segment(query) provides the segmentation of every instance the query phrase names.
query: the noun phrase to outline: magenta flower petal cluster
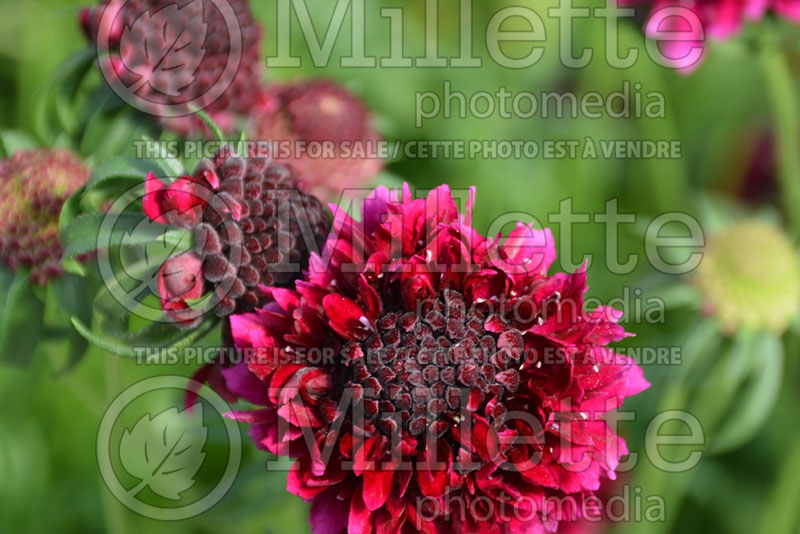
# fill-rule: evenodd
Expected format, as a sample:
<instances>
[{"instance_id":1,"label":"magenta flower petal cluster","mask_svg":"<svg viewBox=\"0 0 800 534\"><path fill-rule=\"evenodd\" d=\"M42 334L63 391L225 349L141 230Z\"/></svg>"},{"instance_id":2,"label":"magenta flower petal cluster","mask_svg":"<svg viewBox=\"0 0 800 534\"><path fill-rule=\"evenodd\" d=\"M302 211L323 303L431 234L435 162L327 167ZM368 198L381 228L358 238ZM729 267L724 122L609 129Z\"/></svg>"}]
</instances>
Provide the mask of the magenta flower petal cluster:
<instances>
[{"instance_id":1,"label":"magenta flower petal cluster","mask_svg":"<svg viewBox=\"0 0 800 534\"><path fill-rule=\"evenodd\" d=\"M429 533L532 533L556 531L560 522L578 519L583 501L611 479L627 447L603 416L649 386L640 367L629 357L615 353L608 345L629 336L618 323L622 314L608 307L584 310L587 272L547 274L556 257L551 232L520 223L507 235L481 236L470 224L475 192L469 191L462 215L449 188L441 185L424 198L414 198L406 185L401 192L378 188L362 203L360 223L335 206L334 228L321 254L311 256L308 274L291 288L264 288L268 303L254 312L231 316L232 336L245 360L222 371L228 389L260 407L254 411L235 411L228 416L249 424L251 437L259 448L294 460L288 476L288 490L311 503L310 522L314 534Z\"/></svg>"},{"instance_id":2,"label":"magenta flower petal cluster","mask_svg":"<svg viewBox=\"0 0 800 534\"><path fill-rule=\"evenodd\" d=\"M650 6L650 13L645 31L650 38L662 32L677 32L684 35L684 39L668 41L662 44L662 51L671 61L674 67L683 71L690 71L699 66L705 53L705 38L721 40L730 38L737 34L747 22L760 21L769 11L794 22L800 22L800 3L795 0L621 0L621 4L635 6ZM691 20L675 8L690 11L693 15ZM698 57L693 51L702 51L702 55ZM692 25L698 20L702 28Z\"/></svg>"}]
</instances>

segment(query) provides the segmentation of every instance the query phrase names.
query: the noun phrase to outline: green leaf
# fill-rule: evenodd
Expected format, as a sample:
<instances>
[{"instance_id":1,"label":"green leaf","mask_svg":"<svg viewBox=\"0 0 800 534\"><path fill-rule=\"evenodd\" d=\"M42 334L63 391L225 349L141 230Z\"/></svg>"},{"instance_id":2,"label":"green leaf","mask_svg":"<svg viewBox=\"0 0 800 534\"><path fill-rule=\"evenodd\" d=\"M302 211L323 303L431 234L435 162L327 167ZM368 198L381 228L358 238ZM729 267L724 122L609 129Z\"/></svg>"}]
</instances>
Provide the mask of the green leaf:
<instances>
[{"instance_id":1,"label":"green leaf","mask_svg":"<svg viewBox=\"0 0 800 534\"><path fill-rule=\"evenodd\" d=\"M141 204L139 199L142 193L141 187L144 183L148 173L152 172L156 177L166 177L171 175L172 169L168 168L156 161L124 158L114 158L95 167L80 200L80 207L83 212L90 212L107 211L101 206L108 201L116 201L125 195L136 208ZM126 205L114 211L128 210L130 206Z\"/></svg>"},{"instance_id":2,"label":"green leaf","mask_svg":"<svg viewBox=\"0 0 800 534\"><path fill-rule=\"evenodd\" d=\"M169 250L171 255L190 249L192 245L192 233L186 230L168 227L151 221L142 213L123 212L115 214L94 213L79 215L67 222L61 230L61 238L65 258L101 249L107 249L111 247L125 247L146 246L150 251L156 247Z\"/></svg>"},{"instance_id":3,"label":"green leaf","mask_svg":"<svg viewBox=\"0 0 800 534\"><path fill-rule=\"evenodd\" d=\"M136 213L123 213L112 215L98 213L79 215L68 222L61 231L61 239L64 250L64 257L70 257L80 254L106 248L120 243L125 234L133 232L146 216ZM107 218L112 216L116 218L110 232L100 229ZM148 239L156 239L157 235L143 236L143 232L138 232L142 243Z\"/></svg>"},{"instance_id":4,"label":"green leaf","mask_svg":"<svg viewBox=\"0 0 800 534\"><path fill-rule=\"evenodd\" d=\"M40 147L39 143L33 138L25 132L13 130L4 130L0 132L0 149L3 157L9 157L18 151L35 149Z\"/></svg>"},{"instance_id":5,"label":"green leaf","mask_svg":"<svg viewBox=\"0 0 800 534\"><path fill-rule=\"evenodd\" d=\"M44 310L43 302L37 298L32 289L28 279L28 272L24 270L15 272L13 280L8 284L8 275L3 275L3 285L7 285L3 297L3 307L0 313L0 360L19 365L28 365L35 351L41 336Z\"/></svg>"},{"instance_id":6,"label":"green leaf","mask_svg":"<svg viewBox=\"0 0 800 534\"><path fill-rule=\"evenodd\" d=\"M76 330L85 338L94 345L112 354L123 357L132 358L136 358L139 354L131 348L120 343L116 343L112 340L106 339L95 334L78 318L72 316L71 321Z\"/></svg>"},{"instance_id":7,"label":"green leaf","mask_svg":"<svg viewBox=\"0 0 800 534\"><path fill-rule=\"evenodd\" d=\"M130 232L125 232L119 242L114 241L113 244L125 247L132 247L141 246L146 257L151 263L156 262L159 267L163 262L179 253L190 249L193 245L193 235L191 231L166 226L144 217Z\"/></svg>"},{"instance_id":8,"label":"green leaf","mask_svg":"<svg viewBox=\"0 0 800 534\"><path fill-rule=\"evenodd\" d=\"M754 349L748 354L752 365L752 375L743 390L739 392L729 418L723 423L710 449L715 453L722 453L739 447L749 441L758 431L769 415L776 401L780 388L783 370L783 348L781 338L774 334L764 334L759 337Z\"/></svg>"},{"instance_id":9,"label":"green leaf","mask_svg":"<svg viewBox=\"0 0 800 534\"><path fill-rule=\"evenodd\" d=\"M10 288L15 278L15 273L0 265L0 319L8 306L8 296Z\"/></svg>"},{"instance_id":10,"label":"green leaf","mask_svg":"<svg viewBox=\"0 0 800 534\"><path fill-rule=\"evenodd\" d=\"M67 199L62 208L59 218L59 230L63 230L67 225L70 222L81 213L80 205L81 199L87 186L83 186L77 190Z\"/></svg>"},{"instance_id":11,"label":"green leaf","mask_svg":"<svg viewBox=\"0 0 800 534\"><path fill-rule=\"evenodd\" d=\"M647 293L649 298L657 298L661 300L666 309L672 310L689 307L698 308L701 301L701 295L695 288L686 283L681 282L677 282L662 286L650 289Z\"/></svg>"},{"instance_id":12,"label":"green leaf","mask_svg":"<svg viewBox=\"0 0 800 534\"><path fill-rule=\"evenodd\" d=\"M84 79L89 71L96 56L94 48L88 46L71 56L56 69L36 97L31 118L33 128L37 135L49 145L53 145L58 137L66 132L73 136L78 133L80 120L78 103L76 97Z\"/></svg>"},{"instance_id":13,"label":"green leaf","mask_svg":"<svg viewBox=\"0 0 800 534\"><path fill-rule=\"evenodd\" d=\"M705 361L717 353L721 338L719 334L719 326L715 320L709 319L703 319L692 326L689 334L683 343L683 349L684 365L679 366L670 376L665 393L665 398L669 396L671 391L685 390L687 381L691 378L695 370L703 365ZM685 391L680 394L683 398Z\"/></svg>"},{"instance_id":14,"label":"green leaf","mask_svg":"<svg viewBox=\"0 0 800 534\"><path fill-rule=\"evenodd\" d=\"M173 349L181 349L202 339L220 322L212 317L208 319L194 330L189 331L179 329L167 322L154 322L147 326L129 334L115 337L108 337L102 334L95 333L76 317L72 317L71 321L76 330L90 342L100 348L114 355L127 358L146 361L152 358L158 358L160 350Z\"/></svg>"},{"instance_id":15,"label":"green leaf","mask_svg":"<svg viewBox=\"0 0 800 534\"><path fill-rule=\"evenodd\" d=\"M150 144L159 152L156 158L150 158L150 161L158 163L163 172L162 174L156 173L157 177L178 177L186 174L186 170L182 162L172 155L164 144L160 144L149 136L144 135L141 140L146 143Z\"/></svg>"},{"instance_id":16,"label":"green leaf","mask_svg":"<svg viewBox=\"0 0 800 534\"><path fill-rule=\"evenodd\" d=\"M103 181L88 186L81 199L81 211L87 213L134 211L139 211L138 207L141 205L141 198L143 194L143 180L139 178L125 177L111 177Z\"/></svg>"},{"instance_id":17,"label":"green leaf","mask_svg":"<svg viewBox=\"0 0 800 534\"><path fill-rule=\"evenodd\" d=\"M754 351L753 337L746 333L739 333L729 349L724 353L719 355L707 374L699 379L697 393L691 404L691 412L699 419L708 435L715 435L724 414L728 412L747 370L747 360Z\"/></svg>"},{"instance_id":18,"label":"green leaf","mask_svg":"<svg viewBox=\"0 0 800 534\"><path fill-rule=\"evenodd\" d=\"M89 281L85 278L71 274L65 274L59 278L52 280L49 286L52 292L59 310L69 317L74 316L87 323L91 320L92 309L90 301L86 297L89 293ZM88 344L87 340L73 328L68 331L65 341L67 349L64 371L68 370L78 363L86 351Z\"/></svg>"},{"instance_id":19,"label":"green leaf","mask_svg":"<svg viewBox=\"0 0 800 534\"><path fill-rule=\"evenodd\" d=\"M75 98L81 84L95 59L95 52L92 47L87 47L75 54L63 64L63 70L57 70L55 80L55 112L64 130L68 132L75 132L78 126L78 120L75 114Z\"/></svg>"},{"instance_id":20,"label":"green leaf","mask_svg":"<svg viewBox=\"0 0 800 534\"><path fill-rule=\"evenodd\" d=\"M88 273L85 264L73 257L62 258L61 264L63 269L68 273L83 277L87 277Z\"/></svg>"},{"instance_id":21,"label":"green leaf","mask_svg":"<svg viewBox=\"0 0 800 534\"><path fill-rule=\"evenodd\" d=\"M800 434L789 449L780 469L778 479L772 487L769 500L763 513L759 534L796 534L798 530L798 522L800 518L800 507L796 506L800 499L800 454Z\"/></svg>"},{"instance_id":22,"label":"green leaf","mask_svg":"<svg viewBox=\"0 0 800 534\"><path fill-rule=\"evenodd\" d=\"M153 128L150 119L128 108L116 109L109 109L110 102L106 101L96 113L92 114L88 121L81 141L80 152L87 155L91 154L100 157L107 157L122 154L134 154L134 141L140 138L143 132L148 132ZM110 98L116 98L113 94Z\"/></svg>"},{"instance_id":23,"label":"green leaf","mask_svg":"<svg viewBox=\"0 0 800 534\"><path fill-rule=\"evenodd\" d=\"M93 171L87 184L89 187L110 179L127 178L144 182L148 172L152 172L159 177L169 176L163 172L165 170L153 161L147 160L128 158L118 158L111 159L96 166Z\"/></svg>"}]
</instances>

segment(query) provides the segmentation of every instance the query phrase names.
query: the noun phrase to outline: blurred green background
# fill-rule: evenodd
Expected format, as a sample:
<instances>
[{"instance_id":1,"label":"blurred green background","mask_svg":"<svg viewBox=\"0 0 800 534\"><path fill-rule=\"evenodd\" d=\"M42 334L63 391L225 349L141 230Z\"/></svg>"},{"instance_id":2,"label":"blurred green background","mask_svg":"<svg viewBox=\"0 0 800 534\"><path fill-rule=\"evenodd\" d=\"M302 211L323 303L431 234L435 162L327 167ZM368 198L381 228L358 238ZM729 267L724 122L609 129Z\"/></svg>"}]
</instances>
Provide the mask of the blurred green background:
<instances>
[{"instance_id":1,"label":"blurred green background","mask_svg":"<svg viewBox=\"0 0 800 534\"><path fill-rule=\"evenodd\" d=\"M658 214L672 210L694 213L708 230L719 207L781 221L778 198L767 175L759 184L756 203L740 194L753 167L773 159L767 138L771 119L757 54L747 37L713 45L705 63L689 77L657 66L647 58L639 21L626 21L619 26L622 47L638 47L640 59L632 69L615 70L603 63L604 23L592 18L575 21L575 48L594 48L595 58L586 69L570 70L558 64L557 21L546 12L554 1L517 0L474 3L474 54L485 58L481 69L417 68L341 69L338 58L349 54L349 16L328 68L314 68L294 17L293 52L304 59L301 69L269 68L269 79L328 75L346 84L368 102L388 140L463 139L658 139L681 140L681 159L399 159L388 164L388 171L423 189L446 182L456 189L477 185L476 226L483 232L495 217L508 212L526 212L546 224L548 214L558 213L560 201L571 198L575 212L602 213L608 200L618 198L620 212L637 214L637 223L620 227L620 258L644 251L644 228ZM93 349L72 372L55 372L63 348L53 342L42 347L29 368L0 367L0 530L11 532L244 532L299 533L308 531L306 505L284 491L284 473L266 472L266 458L247 441L240 476L222 503L196 518L177 523L156 522L134 514L116 502L100 479L95 451L98 424L107 404L125 387L145 377L164 374L191 375L193 366L138 366ZM686 498L667 501L668 532L750 533L765 528L765 517L799 533L795 507L800 498L796 481L776 488L781 474L792 473L800 480L798 464L786 464L796 446L800 390L797 336L794 327L781 339L785 352L779 397L758 434L744 446L723 454L709 455L677 485ZM73 0L0 1L0 127L33 133L31 117L35 100L56 66L85 45L75 20L82 2ZM477 91L598 91L603 94L621 90L623 82L642 83L642 93L660 91L666 100L666 119L513 118L434 118L415 128L415 92L432 91L441 96L445 80L467 96ZM522 70L503 69L487 58L484 36L487 21L497 8L519 4L540 12L549 32L545 56L536 66ZM574 227L573 262L585 253L594 256L589 270L590 294L605 300L621 295L624 288L641 288L645 297L681 280L655 272L641 256L637 270L622 276L605 268L605 227L600 224L581 224ZM405 6L405 54L413 58L424 55L424 2L380 2L367 5L367 51L380 57L388 55L387 20L379 17L379 6ZM662 324L626 324L638 336L626 344L635 347L683 346L700 319L695 308L670 304ZM651 389L625 403L637 418L621 425L632 451L640 451L648 422L661 405L670 375L679 371L669 366L644 365ZM457 0L440 0L440 55L458 56ZM266 29L264 57L276 55L276 0L262 0L251 6ZM334 6L329 0L307 0L319 33L326 27ZM780 24L774 30L788 36L786 53L793 68L800 72L797 45L800 31ZM623 478L648 495L659 490L639 468ZM576 4L597 7L601 2Z\"/></svg>"}]
</instances>

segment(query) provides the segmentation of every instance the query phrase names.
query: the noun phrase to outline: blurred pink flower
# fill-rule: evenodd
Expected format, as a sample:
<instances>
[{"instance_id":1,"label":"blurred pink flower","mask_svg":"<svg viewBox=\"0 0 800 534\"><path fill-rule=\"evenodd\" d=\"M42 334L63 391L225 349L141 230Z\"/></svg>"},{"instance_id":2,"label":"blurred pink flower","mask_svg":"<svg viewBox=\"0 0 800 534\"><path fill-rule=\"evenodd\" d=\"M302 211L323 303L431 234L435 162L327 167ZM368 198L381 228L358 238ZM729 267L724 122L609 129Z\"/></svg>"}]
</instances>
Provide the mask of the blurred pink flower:
<instances>
[{"instance_id":1,"label":"blurred pink flower","mask_svg":"<svg viewBox=\"0 0 800 534\"><path fill-rule=\"evenodd\" d=\"M292 83L276 83L266 86L262 93L262 110L252 118L251 138L261 141L278 142L287 142L288 152L277 151L274 155L277 161L292 166L321 199L337 200L342 190L350 188L363 188L369 180L381 171L383 164L374 154L376 143L380 140L380 136L373 126L370 114L363 102L347 89L334 81L317 79ZM308 150L302 150L302 143L330 144L332 149L318 158L310 155Z\"/></svg>"},{"instance_id":2,"label":"blurred pink flower","mask_svg":"<svg viewBox=\"0 0 800 534\"><path fill-rule=\"evenodd\" d=\"M680 40L661 43L661 50L673 67L682 71L689 72L698 67L705 55L705 40L709 38L719 40L727 39L737 34L746 22L761 20L770 9L776 13L796 22L800 22L800 3L796 0L619 0L622 5L650 6L650 12L645 28L645 34L652 39L660 32L681 32L685 37ZM699 20L700 25L693 24Z\"/></svg>"}]
</instances>

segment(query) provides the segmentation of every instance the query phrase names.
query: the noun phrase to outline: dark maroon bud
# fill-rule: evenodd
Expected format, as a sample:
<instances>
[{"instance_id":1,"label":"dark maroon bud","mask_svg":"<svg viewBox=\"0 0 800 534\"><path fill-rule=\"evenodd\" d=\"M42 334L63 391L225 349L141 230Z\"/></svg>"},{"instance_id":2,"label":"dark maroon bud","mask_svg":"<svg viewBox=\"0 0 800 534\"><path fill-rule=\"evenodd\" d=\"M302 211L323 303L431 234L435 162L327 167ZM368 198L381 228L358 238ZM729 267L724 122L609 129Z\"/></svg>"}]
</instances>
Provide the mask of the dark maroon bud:
<instances>
[{"instance_id":1,"label":"dark maroon bud","mask_svg":"<svg viewBox=\"0 0 800 534\"><path fill-rule=\"evenodd\" d=\"M311 249L319 249L327 235L330 221L321 202L303 191L303 184L287 169L281 170L265 160L235 156L226 146L211 160L203 160L199 163L194 180L185 180L190 193L195 186L202 189L204 182L212 186L211 197L194 206L196 213L192 212L195 249L202 262L202 279L217 286L210 288L217 293L218 303L215 311L219 316L250 311L266 304L266 296L258 289L259 284L289 286L307 268ZM275 216L266 217L267 212L292 218L284 222ZM16 262L31 262L29 255L21 255ZM306 236L312 236L315 243L305 243ZM20 248L29 252L29 246Z\"/></svg>"},{"instance_id":2,"label":"dark maroon bud","mask_svg":"<svg viewBox=\"0 0 800 534\"><path fill-rule=\"evenodd\" d=\"M240 268L239 275L244 284L248 287L252 287L256 286L259 282L260 277L258 272L252 265L246 265Z\"/></svg>"},{"instance_id":3,"label":"dark maroon bud","mask_svg":"<svg viewBox=\"0 0 800 534\"><path fill-rule=\"evenodd\" d=\"M151 82L137 85L136 95L144 110L157 114L161 105L184 108L189 100L210 115L226 132L233 130L235 116L250 116L263 107L263 98L256 88L262 84L263 69L259 51L261 31L252 14L247 0L227 0L223 3L235 18L237 30L236 43L238 66L227 81L225 94L221 95L211 90L223 74L226 64L232 60L230 22L213 2L194 2L167 0L100 0L97 6L81 12L79 21L88 40L96 47L110 49L110 65L125 84L134 83L143 71L153 76ZM199 132L211 137L209 129L199 117L189 115L160 118L163 125L185 137L195 138ZM198 59L196 45L169 48L169 65L163 64L163 54L155 53L146 45L178 36L193 44L202 45ZM191 64L193 69L178 68ZM208 182L215 190L218 183ZM180 9L169 9L174 5Z\"/></svg>"},{"instance_id":4,"label":"dark maroon bud","mask_svg":"<svg viewBox=\"0 0 800 534\"><path fill-rule=\"evenodd\" d=\"M241 227L233 221L227 220L223 225L220 233L224 244L229 246L242 244L243 239L243 235Z\"/></svg>"},{"instance_id":5,"label":"dark maroon bud","mask_svg":"<svg viewBox=\"0 0 800 534\"><path fill-rule=\"evenodd\" d=\"M241 197L243 192L243 183L241 179L235 178L228 178L222 182L220 187L220 191L223 191L235 197Z\"/></svg>"},{"instance_id":6,"label":"dark maroon bud","mask_svg":"<svg viewBox=\"0 0 800 534\"><path fill-rule=\"evenodd\" d=\"M229 271L229 263L223 255L219 254L215 254L207 257L204 262L203 269L204 276L209 282L216 283L221 282L225 276Z\"/></svg>"},{"instance_id":7,"label":"dark maroon bud","mask_svg":"<svg viewBox=\"0 0 800 534\"><path fill-rule=\"evenodd\" d=\"M229 297L222 297L214 309L217 316L222 317L228 316L234 312L236 308L236 302L233 298Z\"/></svg>"},{"instance_id":8,"label":"dark maroon bud","mask_svg":"<svg viewBox=\"0 0 800 534\"><path fill-rule=\"evenodd\" d=\"M209 223L202 223L195 228L195 249L201 256L205 256L222 253L222 243L219 236L214 228Z\"/></svg>"},{"instance_id":9,"label":"dark maroon bud","mask_svg":"<svg viewBox=\"0 0 800 534\"><path fill-rule=\"evenodd\" d=\"M234 156L227 159L219 168L219 173L223 179L223 186L226 181L235 180L241 181L245 174L246 167L246 163L243 158ZM241 194L240 192L237 196Z\"/></svg>"},{"instance_id":10,"label":"dark maroon bud","mask_svg":"<svg viewBox=\"0 0 800 534\"><path fill-rule=\"evenodd\" d=\"M259 298L254 291L246 291L243 296L239 300L238 305L242 312L248 311L252 310L258 306L259 302Z\"/></svg>"},{"instance_id":11,"label":"dark maroon bud","mask_svg":"<svg viewBox=\"0 0 800 534\"><path fill-rule=\"evenodd\" d=\"M237 299L243 296L246 290L244 283L239 279L230 279L226 278L222 283L222 287L230 287L226 295L233 299ZM227 283L226 280L231 280Z\"/></svg>"},{"instance_id":12,"label":"dark maroon bud","mask_svg":"<svg viewBox=\"0 0 800 534\"><path fill-rule=\"evenodd\" d=\"M345 141L356 146L363 146L377 142L380 137L373 125L368 111L360 99L343 86L328 80L313 80L287 84L273 84L265 89L264 99L277 103L252 116L252 139L276 139L329 142L333 147L331 155L321 158L291 153L277 162L290 166L311 183L315 190L321 191L327 201L337 197L343 189L363 187L368 180L380 171L382 164L381 160L373 156L347 157L340 149L341 142ZM286 171L279 166L270 173L279 174Z\"/></svg>"}]
</instances>

